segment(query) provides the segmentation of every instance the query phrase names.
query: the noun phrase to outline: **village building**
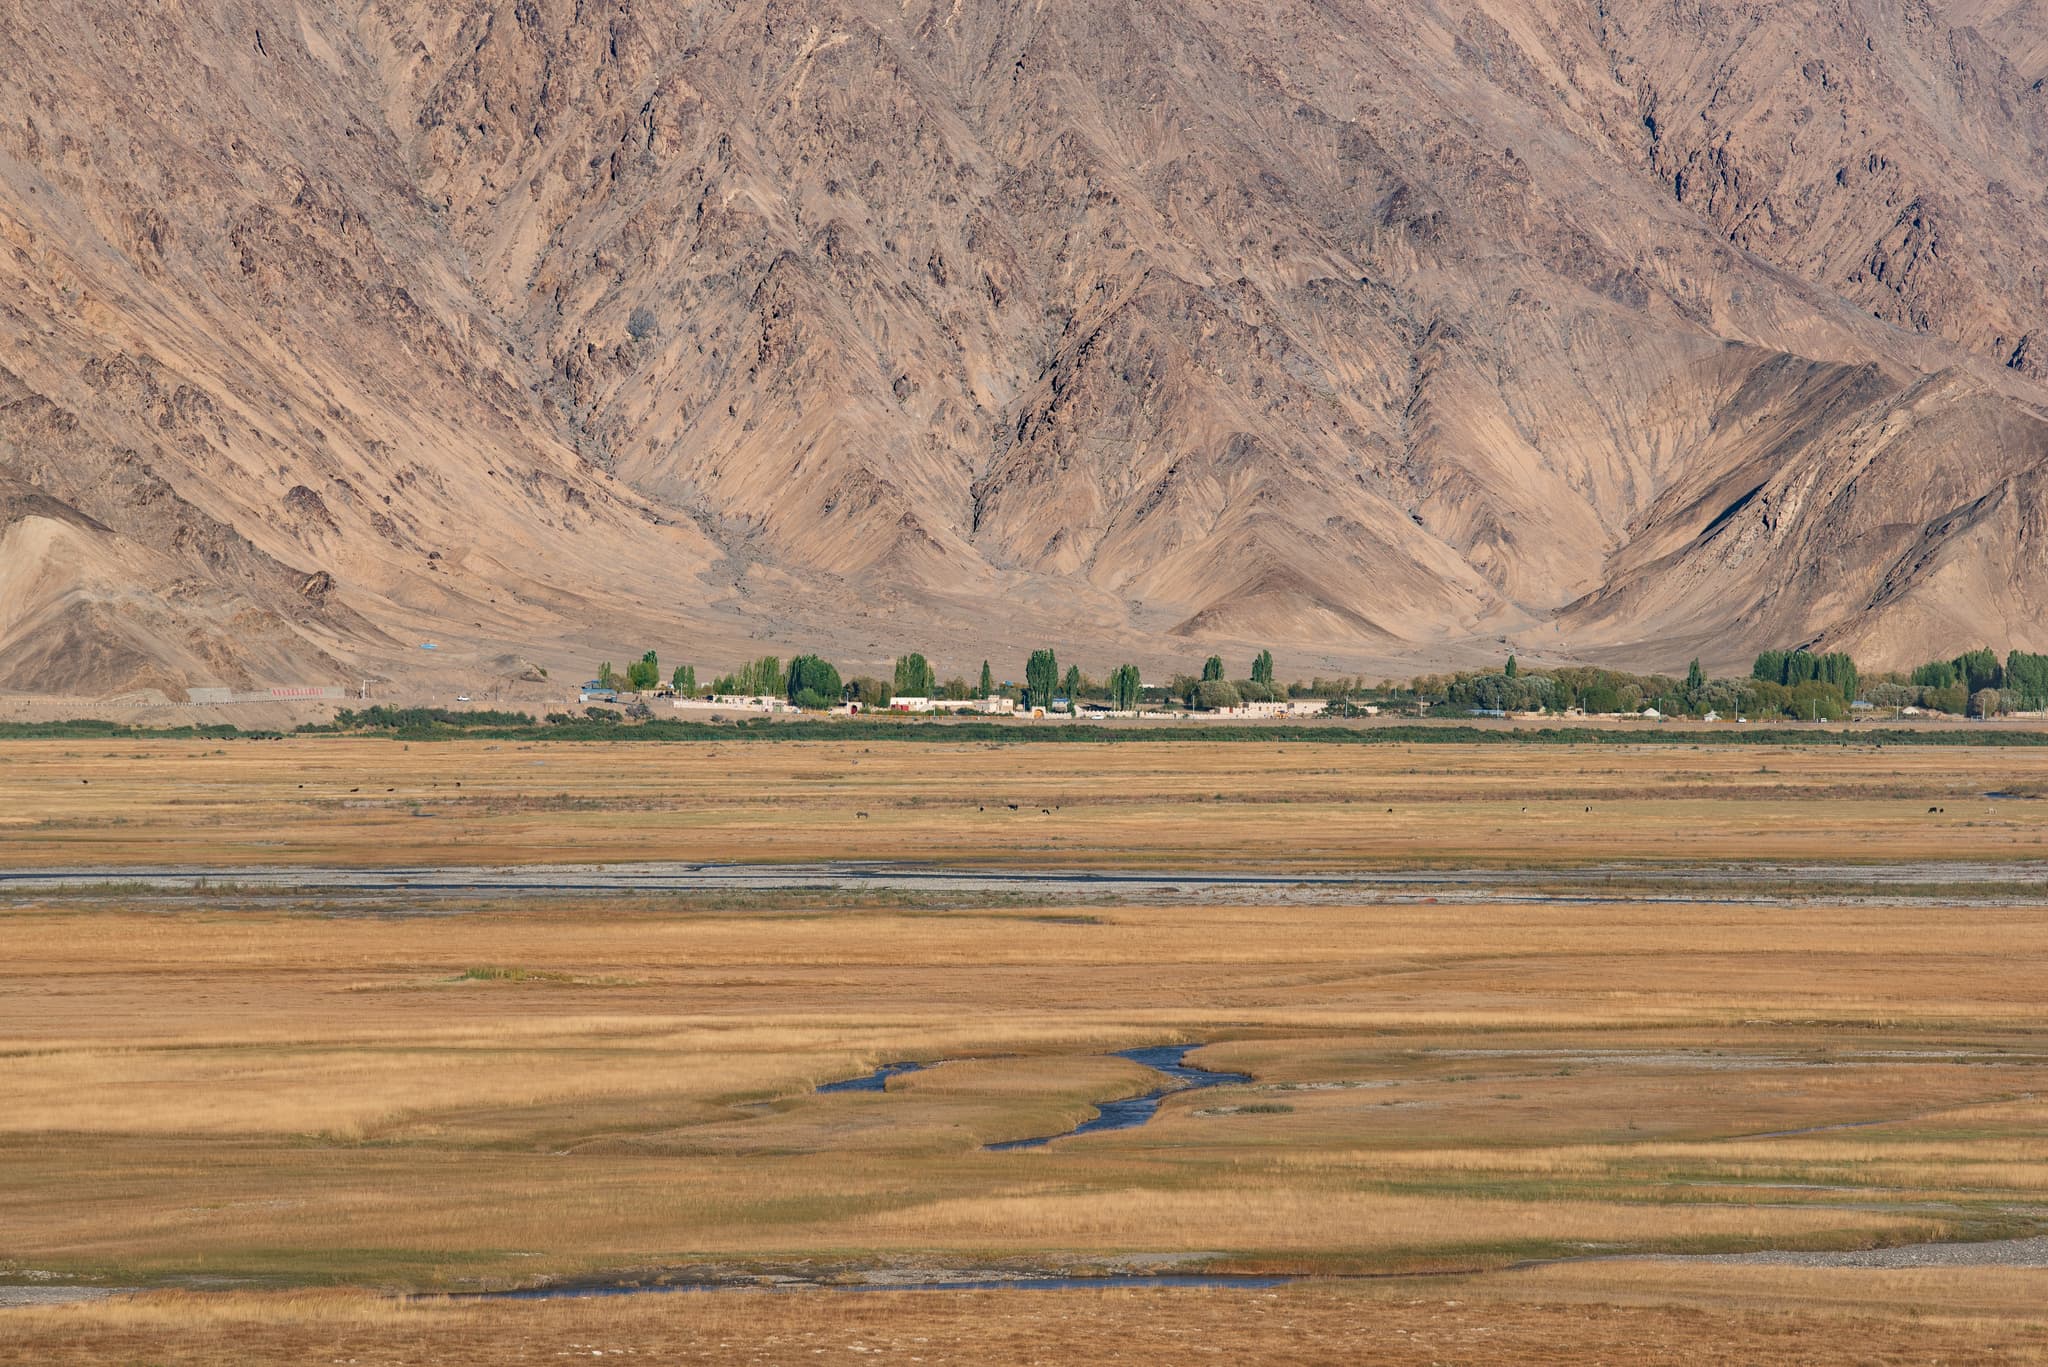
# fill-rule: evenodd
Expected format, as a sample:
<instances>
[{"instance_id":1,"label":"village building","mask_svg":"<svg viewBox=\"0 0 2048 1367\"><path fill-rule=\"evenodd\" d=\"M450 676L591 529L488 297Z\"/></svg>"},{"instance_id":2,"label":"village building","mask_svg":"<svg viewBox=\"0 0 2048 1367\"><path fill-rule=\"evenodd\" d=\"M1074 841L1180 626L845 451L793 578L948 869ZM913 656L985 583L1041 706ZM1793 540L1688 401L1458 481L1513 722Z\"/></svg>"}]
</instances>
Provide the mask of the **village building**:
<instances>
[{"instance_id":1,"label":"village building","mask_svg":"<svg viewBox=\"0 0 2048 1367\"><path fill-rule=\"evenodd\" d=\"M673 707L682 710L716 713L740 713L773 714L798 713L800 709L783 697L771 695L715 695L708 698L675 698Z\"/></svg>"}]
</instances>

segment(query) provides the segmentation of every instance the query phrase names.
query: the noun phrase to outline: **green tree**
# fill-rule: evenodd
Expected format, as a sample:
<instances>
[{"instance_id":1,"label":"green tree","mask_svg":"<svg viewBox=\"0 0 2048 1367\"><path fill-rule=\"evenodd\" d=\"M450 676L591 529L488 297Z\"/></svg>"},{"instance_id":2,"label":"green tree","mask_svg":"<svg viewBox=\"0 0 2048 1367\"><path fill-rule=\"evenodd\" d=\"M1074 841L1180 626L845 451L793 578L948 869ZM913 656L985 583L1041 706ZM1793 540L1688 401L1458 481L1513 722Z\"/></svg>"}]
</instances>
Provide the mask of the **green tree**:
<instances>
[{"instance_id":1,"label":"green tree","mask_svg":"<svg viewBox=\"0 0 2048 1367\"><path fill-rule=\"evenodd\" d=\"M1083 692L1084 684L1083 678L1077 665L1070 665L1063 678L1061 691L1071 704L1077 704Z\"/></svg>"},{"instance_id":2,"label":"green tree","mask_svg":"<svg viewBox=\"0 0 2048 1367\"><path fill-rule=\"evenodd\" d=\"M713 684L713 692L722 695L760 696L783 695L786 679L779 657L765 656L750 663L735 673L719 677Z\"/></svg>"},{"instance_id":3,"label":"green tree","mask_svg":"<svg viewBox=\"0 0 2048 1367\"><path fill-rule=\"evenodd\" d=\"M837 704L841 699L843 684L837 669L817 655L801 655L792 660L786 683L786 697L793 703L805 709L822 710Z\"/></svg>"},{"instance_id":4,"label":"green tree","mask_svg":"<svg viewBox=\"0 0 2048 1367\"><path fill-rule=\"evenodd\" d=\"M1966 652L1955 659L1954 666L1960 683L1973 694L1988 689L1997 689L2003 685L1999 663L1994 653L1987 647Z\"/></svg>"},{"instance_id":5,"label":"green tree","mask_svg":"<svg viewBox=\"0 0 2048 1367\"><path fill-rule=\"evenodd\" d=\"M1142 692L1141 676L1137 666L1125 663L1112 672L1109 683L1109 690L1113 709L1121 711L1135 710L1139 704Z\"/></svg>"},{"instance_id":6,"label":"green tree","mask_svg":"<svg viewBox=\"0 0 2048 1367\"><path fill-rule=\"evenodd\" d=\"M749 668L749 685L747 693L769 696L783 692L786 676L778 656L764 656L755 661Z\"/></svg>"},{"instance_id":7,"label":"green tree","mask_svg":"<svg viewBox=\"0 0 2048 1367\"><path fill-rule=\"evenodd\" d=\"M896 659L894 671L895 697L933 697L937 690L935 672L921 653L913 653Z\"/></svg>"},{"instance_id":8,"label":"green tree","mask_svg":"<svg viewBox=\"0 0 2048 1367\"><path fill-rule=\"evenodd\" d=\"M1211 656L1205 661L1201 678L1203 682L1212 682L1224 680L1224 665L1220 656Z\"/></svg>"},{"instance_id":9,"label":"green tree","mask_svg":"<svg viewBox=\"0 0 2048 1367\"><path fill-rule=\"evenodd\" d=\"M2019 694L2021 710L2036 710L2048 705L2048 655L2013 650L2009 653L2005 669L2005 684Z\"/></svg>"},{"instance_id":10,"label":"green tree","mask_svg":"<svg viewBox=\"0 0 2048 1367\"><path fill-rule=\"evenodd\" d=\"M1821 657L1818 678L1835 685L1841 694L1845 704L1858 698L1860 682L1857 668L1852 658L1846 653L1835 652Z\"/></svg>"},{"instance_id":11,"label":"green tree","mask_svg":"<svg viewBox=\"0 0 2048 1367\"><path fill-rule=\"evenodd\" d=\"M980 696L986 698L994 695L995 687L991 668L989 663L986 659L982 665L979 684Z\"/></svg>"},{"instance_id":12,"label":"green tree","mask_svg":"<svg viewBox=\"0 0 2048 1367\"><path fill-rule=\"evenodd\" d=\"M1705 688L1706 680L1699 660L1695 657L1689 664L1685 685L1686 692L1690 695L1699 693Z\"/></svg>"},{"instance_id":13,"label":"green tree","mask_svg":"<svg viewBox=\"0 0 2048 1367\"><path fill-rule=\"evenodd\" d=\"M1030 707L1048 707L1057 690L1060 675L1055 652L1049 648L1033 651L1027 663L1026 676L1027 702Z\"/></svg>"},{"instance_id":14,"label":"green tree","mask_svg":"<svg viewBox=\"0 0 2048 1367\"><path fill-rule=\"evenodd\" d=\"M612 665L607 661L600 665L596 677L597 682L605 689L616 689L621 685Z\"/></svg>"},{"instance_id":15,"label":"green tree","mask_svg":"<svg viewBox=\"0 0 2048 1367\"><path fill-rule=\"evenodd\" d=\"M1789 710L1794 717L1803 720L1837 720L1846 714L1845 699L1837 686L1824 680L1816 678L1803 681L1793 687Z\"/></svg>"},{"instance_id":16,"label":"green tree","mask_svg":"<svg viewBox=\"0 0 2048 1367\"><path fill-rule=\"evenodd\" d=\"M1242 702L1242 696L1234 685L1222 679L1203 680L1195 687L1194 704L1199 710L1216 710L1239 707Z\"/></svg>"},{"instance_id":17,"label":"green tree","mask_svg":"<svg viewBox=\"0 0 2048 1367\"><path fill-rule=\"evenodd\" d=\"M1981 718L1988 718L1998 715L2002 709L2002 701L2000 691L1994 688L1986 687L1975 692L1971 697L1969 705L1970 715Z\"/></svg>"},{"instance_id":18,"label":"green tree","mask_svg":"<svg viewBox=\"0 0 2048 1367\"><path fill-rule=\"evenodd\" d=\"M1274 659L1270 649L1262 649L1253 662L1251 670L1251 680L1271 688L1274 686Z\"/></svg>"},{"instance_id":19,"label":"green tree","mask_svg":"<svg viewBox=\"0 0 2048 1367\"><path fill-rule=\"evenodd\" d=\"M1925 688L1922 692L1922 705L1929 709L1955 715L1964 715L1968 705L1968 693L1959 682L1942 687Z\"/></svg>"},{"instance_id":20,"label":"green tree","mask_svg":"<svg viewBox=\"0 0 2048 1367\"><path fill-rule=\"evenodd\" d=\"M1775 650L1763 652L1756 659L1751 673L1755 679L1794 688L1801 684L1815 681L1833 685L1845 701L1857 697L1858 673L1852 657L1840 652L1818 655L1803 649L1788 651Z\"/></svg>"},{"instance_id":21,"label":"green tree","mask_svg":"<svg viewBox=\"0 0 2048 1367\"><path fill-rule=\"evenodd\" d=\"M1622 701L1616 689L1605 681L1596 681L1583 689L1579 696L1579 704L1584 711L1590 714L1603 714L1622 711Z\"/></svg>"},{"instance_id":22,"label":"green tree","mask_svg":"<svg viewBox=\"0 0 2048 1367\"><path fill-rule=\"evenodd\" d=\"M864 709L871 710L886 708L892 699L894 691L892 683L868 676L860 676L846 680L842 692L845 697L860 702Z\"/></svg>"},{"instance_id":23,"label":"green tree","mask_svg":"<svg viewBox=\"0 0 2048 1367\"><path fill-rule=\"evenodd\" d=\"M654 688L660 680L659 664L656 652L650 650L639 660L629 665L627 673L627 685L634 691L644 692Z\"/></svg>"},{"instance_id":24,"label":"green tree","mask_svg":"<svg viewBox=\"0 0 2048 1367\"><path fill-rule=\"evenodd\" d=\"M1504 676L1509 679L1517 678L1518 672L1518 663L1515 655L1509 654L1504 669Z\"/></svg>"},{"instance_id":25,"label":"green tree","mask_svg":"<svg viewBox=\"0 0 2048 1367\"><path fill-rule=\"evenodd\" d=\"M1923 688L1940 689L1947 688L1957 683L1955 666L1949 661L1935 661L1918 666L1911 672L1910 683Z\"/></svg>"},{"instance_id":26,"label":"green tree","mask_svg":"<svg viewBox=\"0 0 2048 1367\"><path fill-rule=\"evenodd\" d=\"M671 686L675 692L686 696L698 693L698 686L694 665L679 665L673 672L671 678Z\"/></svg>"}]
</instances>

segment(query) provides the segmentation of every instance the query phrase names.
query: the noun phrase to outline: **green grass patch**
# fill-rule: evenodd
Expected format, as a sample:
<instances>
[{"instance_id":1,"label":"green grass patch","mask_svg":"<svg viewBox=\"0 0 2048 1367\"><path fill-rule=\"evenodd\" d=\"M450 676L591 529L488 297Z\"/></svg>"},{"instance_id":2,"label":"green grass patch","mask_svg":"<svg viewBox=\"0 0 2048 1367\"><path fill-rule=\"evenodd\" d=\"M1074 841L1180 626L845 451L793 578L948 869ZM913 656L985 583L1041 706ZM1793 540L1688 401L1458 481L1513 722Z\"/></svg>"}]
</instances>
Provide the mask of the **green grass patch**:
<instances>
[{"instance_id":1,"label":"green grass patch","mask_svg":"<svg viewBox=\"0 0 2048 1367\"><path fill-rule=\"evenodd\" d=\"M468 967L461 973L445 981L452 984L478 983L543 984L590 987L636 986L636 980L611 977L588 977L550 970L529 969L525 967L482 965Z\"/></svg>"}]
</instances>

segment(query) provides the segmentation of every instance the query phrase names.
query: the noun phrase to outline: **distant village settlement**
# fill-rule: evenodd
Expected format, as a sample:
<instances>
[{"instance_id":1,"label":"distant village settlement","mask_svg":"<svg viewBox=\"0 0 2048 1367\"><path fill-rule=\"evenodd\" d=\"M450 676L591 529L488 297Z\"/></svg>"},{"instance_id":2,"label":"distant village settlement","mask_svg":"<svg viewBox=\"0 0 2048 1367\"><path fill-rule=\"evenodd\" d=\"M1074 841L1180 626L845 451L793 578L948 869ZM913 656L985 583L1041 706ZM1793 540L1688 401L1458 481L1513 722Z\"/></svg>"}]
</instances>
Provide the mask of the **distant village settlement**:
<instances>
[{"instance_id":1,"label":"distant village settlement","mask_svg":"<svg viewBox=\"0 0 2048 1367\"><path fill-rule=\"evenodd\" d=\"M660 708L682 720L881 716L1015 721L1299 721L1318 718L1601 719L1657 723L1681 720L1742 726L1751 722L2027 718L2048 714L2048 655L1980 649L1904 671L1864 674L1847 654L1794 650L1761 653L1746 677L1708 677L1695 659L1681 677L1633 674L1583 665L1524 670L1512 654L1498 668L1421 677L1402 683L1342 677L1278 683L1271 652L1260 651L1247 678L1227 679L1222 658L1211 655L1196 674L1175 674L1165 683L1146 683L1136 665L1121 665L1099 680L1070 665L1063 672L1051 650L1034 651L1022 681L1001 681L984 661L978 684L957 676L942 682L922 655L897 658L891 679L847 677L819 656L763 657L700 687L692 665L665 673L652 650L620 672L605 664L572 694L581 711L548 713L548 723L650 721ZM191 704L370 700L367 681L354 693L332 684L247 690L197 686L188 690ZM489 688L452 699L464 706L504 700ZM532 722L523 714L489 714Z\"/></svg>"},{"instance_id":2,"label":"distant village settlement","mask_svg":"<svg viewBox=\"0 0 2048 1367\"><path fill-rule=\"evenodd\" d=\"M1001 717L1038 721L1052 717L1098 721L1114 719L1148 719L1167 722L1184 717L1318 717L1329 710L1329 700L1316 697L1247 703L1198 712L1187 709L1121 707L1057 697L1038 708L998 693L970 699L894 695L871 708L852 698L830 706L824 712L835 717L855 717L864 713ZM768 693L712 693L703 697L679 697L665 687L648 696L691 715L803 715L805 709L781 696ZM577 703L621 703L626 697L593 678L574 696ZM1378 707L1367 706L1367 715L1378 715Z\"/></svg>"}]
</instances>

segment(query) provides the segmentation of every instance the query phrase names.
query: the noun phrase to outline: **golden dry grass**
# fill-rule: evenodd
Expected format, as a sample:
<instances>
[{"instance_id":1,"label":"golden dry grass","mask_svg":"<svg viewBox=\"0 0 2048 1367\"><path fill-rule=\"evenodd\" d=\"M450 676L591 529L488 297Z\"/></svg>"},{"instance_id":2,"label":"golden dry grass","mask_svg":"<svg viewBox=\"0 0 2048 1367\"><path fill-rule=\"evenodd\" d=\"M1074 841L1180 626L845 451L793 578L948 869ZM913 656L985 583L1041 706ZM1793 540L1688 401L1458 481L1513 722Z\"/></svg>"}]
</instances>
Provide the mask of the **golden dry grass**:
<instances>
[{"instance_id":1,"label":"golden dry grass","mask_svg":"<svg viewBox=\"0 0 2048 1367\"><path fill-rule=\"evenodd\" d=\"M1983 792L2048 793L2048 748L1293 745L1267 742L1034 745L825 742L404 744L380 739L309 737L270 742L10 741L0 753L0 832L8 865L515 863L660 859L760 861L878 858L1006 865L1343 868L1424 862L1563 863L1597 860L2036 858L2048 853L2048 802L1985 802Z\"/></svg>"},{"instance_id":2,"label":"golden dry grass","mask_svg":"<svg viewBox=\"0 0 2048 1367\"><path fill-rule=\"evenodd\" d=\"M168 914L28 903L0 913L0 1211L11 1268L154 1280L193 1272L450 1287L677 1263L1095 1261L1131 1253L1204 1253L1256 1268L1464 1267L1585 1249L1851 1245L2017 1226L2013 1212L2048 1186L2039 974L2048 928L2032 910L1602 904L1095 908L1085 922L1012 909L769 915L678 911L667 903L560 905L412 919L219 909L190 898ZM1170 1098L1152 1125L1017 1153L984 1153L982 1142L1060 1131L1153 1077L1104 1051L1172 1039L1210 1041L1198 1061L1254 1073L1254 1085ZM959 1060L895 1079L886 1094L812 1095L812 1085L899 1058ZM535 970L523 979L463 980L462 966L487 961ZM1872 1121L1884 1124L1767 1140L1759 1133Z\"/></svg>"},{"instance_id":3,"label":"golden dry grass","mask_svg":"<svg viewBox=\"0 0 2048 1367\"><path fill-rule=\"evenodd\" d=\"M57 1364L141 1361L160 1364L350 1362L366 1367L427 1362L549 1363L601 1355L647 1361L770 1364L876 1360L985 1367L1197 1361L1309 1364L1716 1364L1769 1367L1803 1364L2039 1363L2048 1357L2038 1277L1996 1272L1969 1277L1828 1273L1781 1277L1781 1269L1726 1268L1670 1286L1639 1269L1601 1284L1571 1274L1491 1283L1467 1279L1254 1291L1144 1291L687 1295L527 1304L389 1301L350 1294L152 1296L82 1307L11 1312L0 1323L0 1359Z\"/></svg>"},{"instance_id":4,"label":"golden dry grass","mask_svg":"<svg viewBox=\"0 0 2048 1367\"><path fill-rule=\"evenodd\" d=\"M459 1288L670 1269L1101 1266L1159 1254L1252 1271L1446 1271L1591 1252L1842 1246L2029 1231L2048 1216L2047 918L2023 895L2005 907L1637 902L1276 906L829 905L757 895L743 912L698 899L521 899L412 918L402 897L289 909L224 893L131 909L120 895L10 898L0 917L0 1282L47 1274L121 1284L247 1283ZM1023 864L1318 867L1410 862L2038 857L2045 805L1962 796L2042 787L2048 760L2029 751L1549 750L1216 746L402 746L327 738L256 746L11 744L0 767L0 856L10 864L512 862L525 860L919 858ZM1881 1273L1629 1262L1544 1267L1452 1281L1254 1292L668 1298L597 1305L409 1305L351 1295L163 1297L0 1315L0 1360L539 1361L608 1341L674 1360L811 1361L864 1345L934 1362L1148 1360L1199 1347L1249 1361L1622 1361L2041 1360L2038 1272ZM1200 1064L1254 1074L1254 1084L1171 1097L1148 1127L1000 1154L982 1143L1059 1131L1156 1078L1107 1050L1201 1040ZM897 1059L949 1060L873 1094L814 1095L812 1086Z\"/></svg>"}]
</instances>

